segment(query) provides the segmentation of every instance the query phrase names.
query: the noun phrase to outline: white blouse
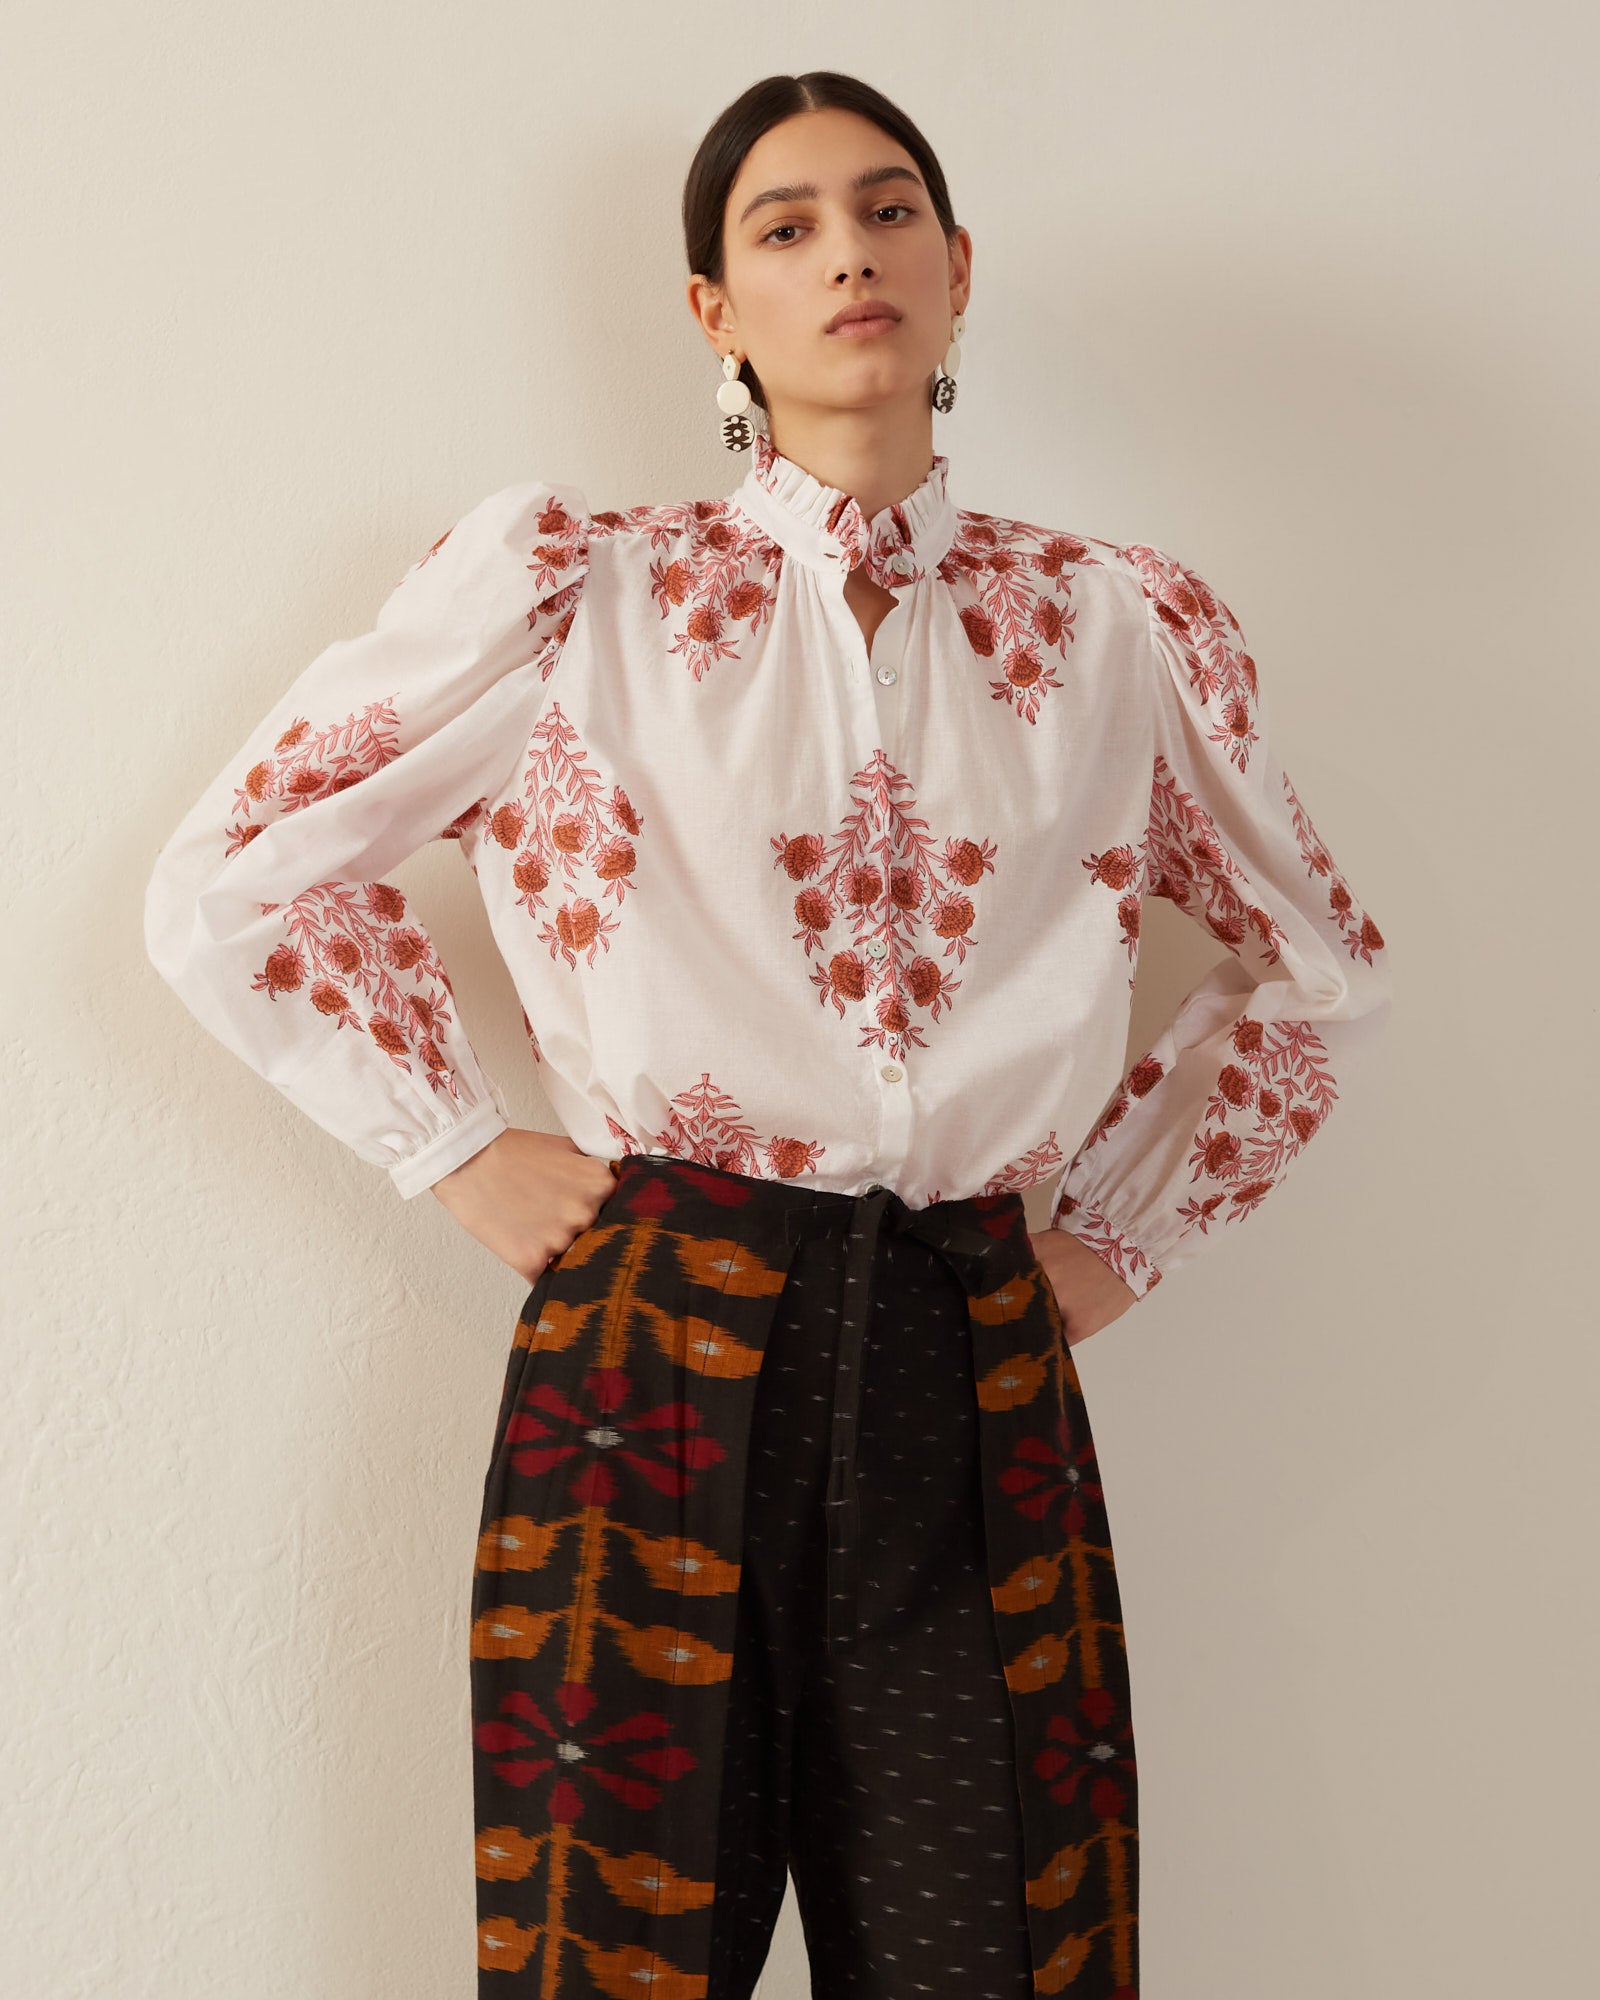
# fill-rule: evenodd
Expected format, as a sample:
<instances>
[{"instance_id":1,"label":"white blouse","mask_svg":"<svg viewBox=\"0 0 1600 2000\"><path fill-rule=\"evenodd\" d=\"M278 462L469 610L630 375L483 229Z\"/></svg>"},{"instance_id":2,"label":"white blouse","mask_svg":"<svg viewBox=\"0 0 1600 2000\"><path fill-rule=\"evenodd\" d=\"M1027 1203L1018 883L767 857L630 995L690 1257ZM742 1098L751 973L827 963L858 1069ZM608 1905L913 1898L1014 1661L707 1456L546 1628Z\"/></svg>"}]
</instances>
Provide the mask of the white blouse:
<instances>
[{"instance_id":1,"label":"white blouse","mask_svg":"<svg viewBox=\"0 0 1600 2000\"><path fill-rule=\"evenodd\" d=\"M1059 1179L1049 1219L1087 1242L1140 1296L1264 1200L1334 1107L1348 1062L1390 1004L1386 945L1316 833L1272 747L1258 671L1229 608L1170 555L958 507L941 454L916 490L870 517L758 435L743 482L727 497L591 512L578 488L528 478L485 497L405 572L367 634L333 641L290 685L165 843L145 892L149 958L207 1029L316 1122L415 1196L487 1144L510 1122L500 1086L479 1064L428 928L386 874L432 837L458 841L515 984L546 1096L575 1144L596 1158L651 1152L850 1194L884 1183L912 1205ZM1130 1071L1124 1061L1144 895L1166 896L1229 948ZM857 564L896 599L868 646L843 591Z\"/></svg>"}]
</instances>

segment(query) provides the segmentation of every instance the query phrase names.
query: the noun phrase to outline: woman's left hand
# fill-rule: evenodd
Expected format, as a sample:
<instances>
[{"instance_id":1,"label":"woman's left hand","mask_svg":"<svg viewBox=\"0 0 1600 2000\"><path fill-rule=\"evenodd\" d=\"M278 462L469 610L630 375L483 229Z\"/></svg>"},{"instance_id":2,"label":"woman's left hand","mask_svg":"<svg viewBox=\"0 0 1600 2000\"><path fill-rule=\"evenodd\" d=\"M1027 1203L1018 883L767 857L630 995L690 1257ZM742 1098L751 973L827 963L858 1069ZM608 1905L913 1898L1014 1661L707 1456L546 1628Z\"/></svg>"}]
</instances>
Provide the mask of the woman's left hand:
<instances>
[{"instance_id":1,"label":"woman's left hand","mask_svg":"<svg viewBox=\"0 0 1600 2000\"><path fill-rule=\"evenodd\" d=\"M1096 1253L1071 1232L1050 1228L1029 1234L1034 1251L1049 1280L1061 1311L1067 1344L1074 1346L1117 1318L1138 1302L1138 1296Z\"/></svg>"}]
</instances>

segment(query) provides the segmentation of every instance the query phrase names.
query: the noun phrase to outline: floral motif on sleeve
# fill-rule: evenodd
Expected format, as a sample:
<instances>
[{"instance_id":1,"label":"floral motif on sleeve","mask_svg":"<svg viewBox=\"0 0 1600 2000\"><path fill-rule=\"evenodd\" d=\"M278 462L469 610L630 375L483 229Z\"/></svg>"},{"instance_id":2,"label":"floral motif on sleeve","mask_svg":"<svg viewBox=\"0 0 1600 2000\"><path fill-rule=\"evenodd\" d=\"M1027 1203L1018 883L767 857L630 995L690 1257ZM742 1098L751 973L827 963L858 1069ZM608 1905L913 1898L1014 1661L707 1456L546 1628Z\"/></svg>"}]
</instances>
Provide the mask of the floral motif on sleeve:
<instances>
[{"instance_id":1,"label":"floral motif on sleeve","mask_svg":"<svg viewBox=\"0 0 1600 2000\"><path fill-rule=\"evenodd\" d=\"M351 787L399 755L398 720L393 696L369 702L339 722L315 729L307 719L296 718L278 738L269 754L253 763L242 778L234 800L235 821L227 830L224 853L230 859L265 830L268 823Z\"/></svg>"},{"instance_id":2,"label":"floral motif on sleeve","mask_svg":"<svg viewBox=\"0 0 1600 2000\"><path fill-rule=\"evenodd\" d=\"M1323 1038L1305 1021L1264 1023L1247 1015L1231 1030L1232 1059L1222 1066L1204 1110L1205 1123L1194 1135L1189 1157L1191 1179L1223 1184L1219 1192L1180 1203L1177 1212L1184 1224L1202 1228L1225 1202L1230 1217L1255 1208L1323 1123L1337 1100L1329 1053ZM1229 1126L1230 1117L1243 1129Z\"/></svg>"},{"instance_id":3,"label":"floral motif on sleeve","mask_svg":"<svg viewBox=\"0 0 1600 2000\"><path fill-rule=\"evenodd\" d=\"M1147 848L1150 893L1172 902L1237 954L1250 945L1266 965L1276 964L1284 936L1280 924L1250 896L1250 885L1225 848L1211 817L1179 783L1163 756L1155 756Z\"/></svg>"},{"instance_id":4,"label":"floral motif on sleeve","mask_svg":"<svg viewBox=\"0 0 1600 2000\"><path fill-rule=\"evenodd\" d=\"M417 1057L431 1086L457 1097L456 1080L440 1048L440 1032L452 1024L449 979L426 931L405 923L406 898L398 888L383 882L349 885L333 881L306 891L286 908L286 939L271 951L251 987L273 999L303 991L312 1008L336 1028L364 1030L378 1047L406 1070Z\"/></svg>"},{"instance_id":5,"label":"floral motif on sleeve","mask_svg":"<svg viewBox=\"0 0 1600 2000\"><path fill-rule=\"evenodd\" d=\"M432 1091L460 1101L460 1079L448 1053L453 1017L451 983L426 928L406 920L407 896L391 882L334 877L311 882L285 904L261 903L261 915L281 910L283 935L250 979L250 990L274 1000L297 995L332 1028L362 1032L402 1070L419 1065ZM317 724L300 714L246 770L234 793L233 816L221 846L229 862L276 823L321 806L371 779L403 755L402 724L418 712L397 689L359 702L340 720ZM538 635L541 678L548 679L566 638L587 568L587 522L551 496L533 518L534 538L524 566L533 579L526 628ZM382 634L401 625L414 600L412 583L459 530L459 521L432 544L397 584L377 630L363 645L373 650ZM467 804L443 829L416 828L415 845L430 837L459 839L482 810L482 799Z\"/></svg>"},{"instance_id":6,"label":"floral motif on sleeve","mask_svg":"<svg viewBox=\"0 0 1600 2000\"><path fill-rule=\"evenodd\" d=\"M1258 739L1259 686L1255 661L1245 647L1242 631L1226 604L1196 572L1149 545L1132 544L1123 549L1137 574L1155 615L1175 638L1183 656L1191 692L1208 710L1216 703L1216 720L1209 739L1222 747L1242 774L1248 767L1251 751Z\"/></svg>"},{"instance_id":7,"label":"floral motif on sleeve","mask_svg":"<svg viewBox=\"0 0 1600 2000\"><path fill-rule=\"evenodd\" d=\"M1101 1258L1137 1295L1143 1297L1161 1281L1161 1271L1132 1238L1119 1229L1088 1199L1067 1195L1061 1201L1058 1213L1058 1226L1067 1227ZM1070 1226L1060 1220L1071 1216Z\"/></svg>"},{"instance_id":8,"label":"floral motif on sleeve","mask_svg":"<svg viewBox=\"0 0 1600 2000\"><path fill-rule=\"evenodd\" d=\"M381 882L347 883L335 880L313 885L283 908L285 939L271 950L250 985L271 1000L298 993L332 1026L363 1032L398 1065L409 1070L415 1057L432 1087L456 1096L456 1080L440 1048L440 1032L451 1024L449 980L425 929L405 923L406 897L395 885ZM269 823L355 786L400 754L395 701L387 697L367 704L338 723L319 729L298 718L245 774L235 800L235 820L228 830L224 851L229 859L261 834ZM263 915L280 906L265 904Z\"/></svg>"},{"instance_id":9,"label":"floral motif on sleeve","mask_svg":"<svg viewBox=\"0 0 1600 2000\"><path fill-rule=\"evenodd\" d=\"M986 660L999 658L1003 673L989 684L995 700L1007 703L1022 720L1035 724L1049 691L1063 686L1048 655L1065 658L1077 616L1071 605L1072 572L1079 566L1100 564L1088 539L973 510L961 510L956 537L940 565L940 574L956 589L961 623L974 656Z\"/></svg>"},{"instance_id":10,"label":"floral motif on sleeve","mask_svg":"<svg viewBox=\"0 0 1600 2000\"><path fill-rule=\"evenodd\" d=\"M1384 937L1375 922L1358 905L1346 881L1319 837L1286 772L1281 781L1308 874L1328 880L1327 912L1332 922L1344 935L1351 954L1372 963L1374 952L1384 949Z\"/></svg>"},{"instance_id":11,"label":"floral motif on sleeve","mask_svg":"<svg viewBox=\"0 0 1600 2000\"><path fill-rule=\"evenodd\" d=\"M1062 1165L1063 1155L1055 1130L1050 1130L1044 1139L1021 1155L1006 1162L989 1176L976 1192L984 1194L997 1194L1008 1191L1022 1191L1048 1180Z\"/></svg>"}]
</instances>

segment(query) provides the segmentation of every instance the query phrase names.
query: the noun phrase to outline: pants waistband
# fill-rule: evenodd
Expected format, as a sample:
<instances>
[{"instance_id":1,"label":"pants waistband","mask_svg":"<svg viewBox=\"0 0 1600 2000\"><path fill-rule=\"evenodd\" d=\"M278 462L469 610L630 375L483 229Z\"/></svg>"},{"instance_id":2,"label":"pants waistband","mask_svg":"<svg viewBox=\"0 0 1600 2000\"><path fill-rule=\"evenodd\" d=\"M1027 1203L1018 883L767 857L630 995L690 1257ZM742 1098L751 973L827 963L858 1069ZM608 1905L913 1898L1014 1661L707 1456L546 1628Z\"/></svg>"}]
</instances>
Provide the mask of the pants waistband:
<instances>
[{"instance_id":1,"label":"pants waistband","mask_svg":"<svg viewBox=\"0 0 1600 2000\"><path fill-rule=\"evenodd\" d=\"M865 1337L870 1315L878 1235L887 1228L916 1236L941 1255L954 1272L969 1302L981 1293L993 1291L1031 1256L1020 1191L1006 1190L911 1207L895 1191L876 1183L858 1195L819 1189L665 1156L627 1153L612 1165L614 1177L634 1208L657 1181L665 1197L698 1195L712 1212L725 1203L730 1233L736 1233L739 1213L764 1227L779 1226L790 1245L820 1231L845 1233L845 1260L830 1437L830 1469L826 1500L827 1645L835 1653L853 1644L858 1632L861 1525L856 1463Z\"/></svg>"}]
</instances>

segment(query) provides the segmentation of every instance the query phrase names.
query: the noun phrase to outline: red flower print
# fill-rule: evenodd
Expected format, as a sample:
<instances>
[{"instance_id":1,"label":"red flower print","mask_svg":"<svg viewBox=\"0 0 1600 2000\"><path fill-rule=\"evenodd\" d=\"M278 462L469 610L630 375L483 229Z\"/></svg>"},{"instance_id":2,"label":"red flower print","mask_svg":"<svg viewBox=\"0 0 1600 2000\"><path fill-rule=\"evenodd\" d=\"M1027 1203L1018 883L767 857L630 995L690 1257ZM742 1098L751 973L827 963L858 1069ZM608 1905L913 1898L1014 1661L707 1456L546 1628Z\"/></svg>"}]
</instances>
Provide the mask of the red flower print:
<instances>
[{"instance_id":1,"label":"red flower print","mask_svg":"<svg viewBox=\"0 0 1600 2000\"><path fill-rule=\"evenodd\" d=\"M489 816L489 827L499 848L517 851L510 876L521 907L542 921L538 936L553 957L561 956L572 966L583 952L593 964L598 945L608 945L618 918L604 915L594 897L573 893L551 916L544 913L544 896L559 875L563 887L572 892L586 871L602 897L619 905L632 885L643 821L624 788L615 784L606 792L573 725L553 699L532 731L517 784L521 796L496 803Z\"/></svg>"},{"instance_id":2,"label":"red flower print","mask_svg":"<svg viewBox=\"0 0 1600 2000\"><path fill-rule=\"evenodd\" d=\"M1086 540L1001 517L962 509L955 538L941 568L957 599L958 616L974 657L986 660L999 656L1005 664L1002 677L989 683L992 697L1009 705L1019 718L1035 725L1049 691L1062 686L1049 655L1065 656L1077 616L1070 598L1076 568L1096 562Z\"/></svg>"},{"instance_id":3,"label":"red flower print","mask_svg":"<svg viewBox=\"0 0 1600 2000\"><path fill-rule=\"evenodd\" d=\"M276 948L269 956L266 962L263 983L270 996L275 998L278 993L298 990L305 978L305 966L300 954L291 945L283 945Z\"/></svg>"},{"instance_id":4,"label":"red flower print","mask_svg":"<svg viewBox=\"0 0 1600 2000\"><path fill-rule=\"evenodd\" d=\"M386 936L385 947L388 964L400 970L409 970L423 961L431 949L429 939L412 925L391 930Z\"/></svg>"},{"instance_id":5,"label":"red flower print","mask_svg":"<svg viewBox=\"0 0 1600 2000\"><path fill-rule=\"evenodd\" d=\"M1226 851L1208 814L1178 782L1164 758L1156 755L1146 847L1151 866L1151 893L1163 896L1202 923L1237 955L1248 933L1259 939L1259 957L1264 965L1277 964L1284 935L1274 918L1246 897L1247 879Z\"/></svg>"},{"instance_id":6,"label":"red flower print","mask_svg":"<svg viewBox=\"0 0 1600 2000\"><path fill-rule=\"evenodd\" d=\"M498 806L490 817L489 824L490 835L498 845L507 850L514 849L521 840L526 817L521 802L507 801Z\"/></svg>"},{"instance_id":7,"label":"red flower print","mask_svg":"<svg viewBox=\"0 0 1600 2000\"><path fill-rule=\"evenodd\" d=\"M762 1144L751 1126L739 1114L738 1102L712 1085L709 1074L703 1071L697 1085L674 1096L672 1117L667 1127L653 1136L649 1145L680 1159L744 1175L758 1174L763 1159L779 1179L790 1179L815 1170L826 1149L821 1143L793 1137L774 1137ZM630 1141L627 1150L637 1151L643 1148Z\"/></svg>"},{"instance_id":8,"label":"red flower print","mask_svg":"<svg viewBox=\"0 0 1600 2000\"><path fill-rule=\"evenodd\" d=\"M512 1467L520 1474L538 1477L569 1461L576 1461L566 1484L575 1505L607 1508L619 1493L618 1467L623 1467L661 1493L678 1499L690 1489L694 1476L725 1458L726 1449L715 1437L699 1434L700 1414L692 1403L682 1400L623 1415L633 1391L631 1377L618 1368L593 1368L582 1378L586 1405L579 1407L552 1383L536 1382L522 1394L505 1434Z\"/></svg>"},{"instance_id":9,"label":"red flower print","mask_svg":"<svg viewBox=\"0 0 1600 2000\"><path fill-rule=\"evenodd\" d=\"M967 838L953 838L946 843L944 854L944 867L951 880L968 887L976 884L986 870L992 871L992 862L978 844Z\"/></svg>"},{"instance_id":10,"label":"red flower print","mask_svg":"<svg viewBox=\"0 0 1600 2000\"><path fill-rule=\"evenodd\" d=\"M1212 1179L1227 1178L1238 1164L1242 1149L1238 1136L1225 1130L1202 1135L1199 1147L1199 1169Z\"/></svg>"},{"instance_id":11,"label":"red flower print","mask_svg":"<svg viewBox=\"0 0 1600 2000\"><path fill-rule=\"evenodd\" d=\"M1241 630L1225 604L1200 577L1157 549L1132 543L1121 551L1132 566L1156 616L1178 642L1191 688L1207 710L1216 699L1218 720L1209 740L1225 746L1230 761L1242 772L1247 769L1252 748L1259 739L1256 729L1259 689L1256 664L1245 648Z\"/></svg>"},{"instance_id":12,"label":"red flower print","mask_svg":"<svg viewBox=\"0 0 1600 2000\"><path fill-rule=\"evenodd\" d=\"M826 850L824 841L818 835L802 835L781 843L779 854L780 863L793 880L804 880L815 874L824 862Z\"/></svg>"},{"instance_id":13,"label":"red flower print","mask_svg":"<svg viewBox=\"0 0 1600 2000\"><path fill-rule=\"evenodd\" d=\"M855 1001L863 998L868 988L864 964L857 954L848 951L835 954L828 965L828 979L831 990L843 1000Z\"/></svg>"},{"instance_id":14,"label":"red flower print","mask_svg":"<svg viewBox=\"0 0 1600 2000\"><path fill-rule=\"evenodd\" d=\"M818 935L830 927L835 915L824 890L808 889L796 897L794 906L796 918L804 928Z\"/></svg>"},{"instance_id":15,"label":"red flower print","mask_svg":"<svg viewBox=\"0 0 1600 2000\"><path fill-rule=\"evenodd\" d=\"M970 606L963 608L959 615L973 652L980 658L992 657L995 650L995 632L993 622L978 608Z\"/></svg>"},{"instance_id":16,"label":"red flower print","mask_svg":"<svg viewBox=\"0 0 1600 2000\"><path fill-rule=\"evenodd\" d=\"M526 1690L510 1689L498 1700L496 1719L482 1721L473 1729L476 1748L491 1757L495 1776L508 1785L524 1789L552 1771L557 1775L539 1809L556 1825L572 1825L582 1817L587 1789L594 1787L626 1807L645 1811L659 1804L663 1786L697 1768L695 1755L668 1742L669 1725L661 1713L641 1709L597 1729L585 1728L598 1700L593 1690L576 1682L560 1682L553 1695L553 1718Z\"/></svg>"},{"instance_id":17,"label":"red flower print","mask_svg":"<svg viewBox=\"0 0 1600 2000\"><path fill-rule=\"evenodd\" d=\"M976 942L977 907L966 891L994 869L995 845L962 835L937 846L906 796L911 782L879 749L852 782L852 808L831 844L817 833L771 835L774 865L809 884L795 900L796 936L808 956L836 921L848 920L854 941L833 951L810 975L820 1002L831 1003L842 1018L848 1005L868 1001L871 1011L858 1017L863 1046L880 1046L900 1056L908 1047L927 1045L912 1009L937 1017L959 988L960 980L942 975L928 954L912 950L918 926L960 962Z\"/></svg>"},{"instance_id":18,"label":"red flower print","mask_svg":"<svg viewBox=\"0 0 1600 2000\"><path fill-rule=\"evenodd\" d=\"M1339 875L1330 856L1288 779L1288 772L1281 772L1284 791L1307 874L1331 876L1328 885L1328 913L1343 933L1352 958L1362 958L1372 965L1372 954L1384 949L1384 936L1370 917L1359 910L1344 877Z\"/></svg>"},{"instance_id":19,"label":"red flower print","mask_svg":"<svg viewBox=\"0 0 1600 2000\"><path fill-rule=\"evenodd\" d=\"M1000 1490L1012 1498L1016 1511L1031 1522L1043 1522L1059 1507L1061 1528L1069 1538L1083 1535L1092 1525L1090 1502L1098 1510L1104 1499L1092 1438L1074 1448L1067 1413L1061 1410L1054 1419L1050 1437L1026 1435L1014 1443L1010 1464L1000 1473Z\"/></svg>"},{"instance_id":20,"label":"red flower print","mask_svg":"<svg viewBox=\"0 0 1600 2000\"><path fill-rule=\"evenodd\" d=\"M1057 1712L1047 1726L1048 1745L1036 1758L1032 1769L1058 1803L1071 1804L1086 1787L1090 1812L1101 1823L1124 1820L1136 1783L1136 1763L1131 1722L1122 1704L1107 1689L1090 1687L1081 1692L1075 1719Z\"/></svg>"},{"instance_id":21,"label":"red flower print","mask_svg":"<svg viewBox=\"0 0 1600 2000\"><path fill-rule=\"evenodd\" d=\"M1245 1070L1236 1065L1228 1065L1222 1071L1218 1079L1217 1088L1219 1094L1226 1103L1236 1108L1248 1105L1255 1094L1252 1079Z\"/></svg>"},{"instance_id":22,"label":"red flower print","mask_svg":"<svg viewBox=\"0 0 1600 2000\"><path fill-rule=\"evenodd\" d=\"M1083 863L1091 879L1118 891L1128 888L1136 876L1139 867L1131 843L1124 843L1099 854L1092 853Z\"/></svg>"}]
</instances>

